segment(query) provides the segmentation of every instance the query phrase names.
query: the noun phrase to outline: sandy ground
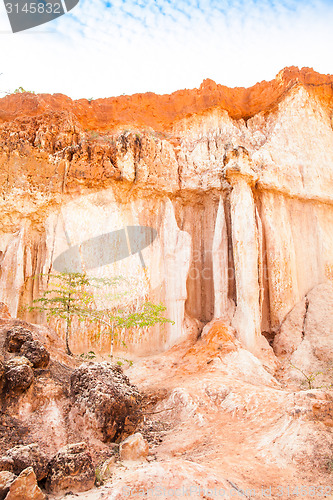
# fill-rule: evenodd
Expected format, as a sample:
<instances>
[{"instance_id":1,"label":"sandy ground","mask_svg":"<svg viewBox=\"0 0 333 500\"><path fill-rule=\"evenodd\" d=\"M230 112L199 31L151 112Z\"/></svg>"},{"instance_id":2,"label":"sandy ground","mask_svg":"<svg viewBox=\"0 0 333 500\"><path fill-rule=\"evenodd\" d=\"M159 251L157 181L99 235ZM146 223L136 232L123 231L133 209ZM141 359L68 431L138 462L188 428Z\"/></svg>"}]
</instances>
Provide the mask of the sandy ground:
<instances>
[{"instance_id":1,"label":"sandy ground","mask_svg":"<svg viewBox=\"0 0 333 500\"><path fill-rule=\"evenodd\" d=\"M313 411L314 401L318 404L332 399L332 394L319 389L305 391L279 382L273 375L275 362L264 363L230 339L222 341L215 335L192 345L191 341L184 342L165 353L137 361L126 372L129 377L145 393L145 419L140 430L151 446L147 462L116 462L111 478L100 487L85 493L65 496L69 498L92 499L159 498L183 497L212 499L219 498L270 498L277 499L298 498L307 499L319 497L333 498L333 429L315 418Z\"/></svg>"}]
</instances>

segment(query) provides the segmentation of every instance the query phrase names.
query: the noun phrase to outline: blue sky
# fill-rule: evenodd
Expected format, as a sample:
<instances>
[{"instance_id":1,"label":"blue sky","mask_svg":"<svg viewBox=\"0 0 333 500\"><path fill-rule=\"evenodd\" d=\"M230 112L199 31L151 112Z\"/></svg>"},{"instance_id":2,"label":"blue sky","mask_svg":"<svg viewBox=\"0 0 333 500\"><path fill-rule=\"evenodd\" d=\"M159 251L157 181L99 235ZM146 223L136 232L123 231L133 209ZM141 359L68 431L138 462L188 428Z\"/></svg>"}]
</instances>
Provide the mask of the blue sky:
<instances>
[{"instance_id":1,"label":"blue sky","mask_svg":"<svg viewBox=\"0 0 333 500\"><path fill-rule=\"evenodd\" d=\"M20 86L37 92L64 93L74 98L87 97L100 97L149 91L160 93L169 93L177 89L198 87L205 77L229 86L249 86L264 79L270 80L286 65L309 66L322 73L333 73L333 0L180 0L176 1L160 0L82 0L70 13L52 22L25 32L12 34L3 3L0 3L0 75L0 91L11 91Z\"/></svg>"}]
</instances>

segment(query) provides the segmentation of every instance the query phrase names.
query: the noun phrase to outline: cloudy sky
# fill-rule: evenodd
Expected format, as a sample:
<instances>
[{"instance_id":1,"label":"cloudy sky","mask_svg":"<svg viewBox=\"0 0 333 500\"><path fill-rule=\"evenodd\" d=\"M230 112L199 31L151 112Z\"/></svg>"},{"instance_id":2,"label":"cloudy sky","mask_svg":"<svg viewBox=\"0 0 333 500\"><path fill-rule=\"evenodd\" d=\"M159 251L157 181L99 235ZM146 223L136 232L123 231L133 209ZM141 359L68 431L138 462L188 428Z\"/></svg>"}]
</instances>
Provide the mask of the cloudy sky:
<instances>
[{"instance_id":1,"label":"cloudy sky","mask_svg":"<svg viewBox=\"0 0 333 500\"><path fill-rule=\"evenodd\" d=\"M63 93L75 98L101 97L150 91L163 94L182 88L198 87L205 77L229 86L249 86L264 79L270 81L285 65L308 66L322 73L333 73L333 0L109 0L83 0L69 13L45 25L20 33L11 33L4 2L0 0L0 92L11 91L20 86L38 92Z\"/></svg>"}]
</instances>

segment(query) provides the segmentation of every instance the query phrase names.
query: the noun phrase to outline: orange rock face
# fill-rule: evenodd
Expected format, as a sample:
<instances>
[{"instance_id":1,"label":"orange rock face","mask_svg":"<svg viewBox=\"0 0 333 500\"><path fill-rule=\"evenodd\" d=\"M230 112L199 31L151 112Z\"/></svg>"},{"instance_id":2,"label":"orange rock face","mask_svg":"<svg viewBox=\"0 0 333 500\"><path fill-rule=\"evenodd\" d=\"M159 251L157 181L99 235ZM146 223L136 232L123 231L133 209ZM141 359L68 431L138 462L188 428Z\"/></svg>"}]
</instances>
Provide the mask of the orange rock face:
<instances>
[{"instance_id":1,"label":"orange rock face","mask_svg":"<svg viewBox=\"0 0 333 500\"><path fill-rule=\"evenodd\" d=\"M332 359L333 290L324 282L333 278L333 177L332 76L319 75L310 69L286 68L272 82L262 82L250 88L229 89L206 79L199 89L178 91L170 95L143 94L106 99L73 101L62 95L11 95L0 101L0 301L7 304L12 318L25 314L23 306L30 304L47 286L45 275L51 271L56 258L71 247L113 231L139 225L156 228L159 237L142 251L146 267L142 267L137 254L98 269L102 276L139 277L130 297L134 304L146 297L167 307L167 316L175 322L137 336L135 332L120 332L114 355L135 361L126 373L146 396L149 405L145 410L145 425L139 430L150 445L146 463L122 466L110 465L113 498L123 499L122 487L181 486L187 479L199 488L214 486L228 490L225 498L237 497L246 488L254 488L246 497L260 496L261 487L272 488L271 498L281 498L281 483L293 487L317 484L331 489L332 437L332 399L324 386L326 379L310 389L315 373L325 371ZM32 440L48 424L47 441L54 449L68 435L62 428L67 410L61 386L54 387L52 379L37 391L44 405L33 427ZM89 350L109 361L110 336L106 331L99 337L86 327L74 324L70 341L73 352L88 360ZM62 326L57 324L58 335L36 324L33 331L39 341L44 330L51 355L66 364ZM290 380L281 355L299 357L286 360L307 374L307 390L301 390L303 378ZM81 425L80 408L72 405L74 431L83 428L88 439L87 425ZM22 415L30 421L30 399L23 399ZM3 319L0 307L0 323L18 324L16 319ZM23 316L38 324L44 318ZM89 498L101 497L101 490L94 491ZM275 354L266 339L274 340ZM103 494L110 496L108 484ZM195 498L203 498L202 489ZM278 367L280 379L274 378ZM122 341L129 347L125 353Z\"/></svg>"},{"instance_id":2,"label":"orange rock face","mask_svg":"<svg viewBox=\"0 0 333 500\"><path fill-rule=\"evenodd\" d=\"M226 110L232 119L247 119L260 112L270 111L295 84L300 83L315 92L324 101L332 105L333 92L332 88L333 80L333 75L322 75L309 68L288 67L281 71L274 80L268 82L263 81L249 88L229 88L208 79L204 80L199 89L186 89L177 91L169 95L158 95L151 92L129 96L121 96L94 100L90 102L85 99L73 100L62 94L45 94L35 95L26 93L9 95L0 100L0 123L10 121L22 116L36 117L49 112L67 112L76 117L83 128L102 130L112 130L118 126L129 124L138 127L151 127L155 130L162 131L166 130L175 122L186 117L203 112L216 107Z\"/></svg>"},{"instance_id":3,"label":"orange rock face","mask_svg":"<svg viewBox=\"0 0 333 500\"><path fill-rule=\"evenodd\" d=\"M112 272L138 276L146 296L167 306L168 315L175 323L165 326L166 333L147 334L146 344L152 352L168 347L186 336L186 317L204 324L220 317L237 330L237 338L254 352L260 344L262 331L272 336L287 315L309 290L332 275L333 263L333 166L332 93L333 76L321 75L308 68L291 67L280 72L274 80L257 84L250 88L228 88L206 79L199 89L177 91L170 95L141 94L88 101L84 99L74 101L63 95L14 94L0 100L0 216L2 234L0 240L0 300L8 305L12 318L42 292L45 282L30 277L50 272L55 259L71 246L80 245L86 240L130 226L150 226L158 232L157 244L144 249L147 273L137 271L140 264L138 254L122 260ZM75 339L76 352L94 350L88 329ZM40 320L30 312L27 321ZM108 339L101 351L108 351ZM126 336L124 343L132 344Z\"/></svg>"}]
</instances>

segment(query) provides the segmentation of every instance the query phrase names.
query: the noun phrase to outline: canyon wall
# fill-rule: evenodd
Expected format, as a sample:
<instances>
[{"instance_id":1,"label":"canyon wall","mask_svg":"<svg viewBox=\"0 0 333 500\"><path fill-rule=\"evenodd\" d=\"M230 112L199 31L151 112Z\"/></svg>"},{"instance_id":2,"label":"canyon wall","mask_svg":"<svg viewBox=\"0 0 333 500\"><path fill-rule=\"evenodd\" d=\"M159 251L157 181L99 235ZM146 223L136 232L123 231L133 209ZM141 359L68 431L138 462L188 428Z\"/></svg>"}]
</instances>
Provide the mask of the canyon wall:
<instances>
[{"instance_id":1,"label":"canyon wall","mask_svg":"<svg viewBox=\"0 0 333 500\"><path fill-rule=\"evenodd\" d=\"M249 89L229 89L206 80L199 89L179 91L169 96L147 94L92 101L73 101L62 95L10 95L0 100L0 173L1 179L0 300L8 304L11 314L35 321L42 319L21 309L46 289L46 276L30 277L52 272L53 261L66 250L94 237L133 226L147 226L157 230L157 238L138 253L88 272L98 276L121 275L134 280L133 301L144 297L167 305L167 314L174 322L126 339L130 349L138 353L159 352L185 337L190 329L199 328L217 316L231 321L244 345L254 353L262 343L263 335L271 338L292 308L316 285L333 278L333 140L332 118L333 77L320 75L309 69L286 68L271 82L262 82ZM80 328L71 341L76 352L85 352L91 348L108 349L108 339L92 340L89 329Z\"/></svg>"}]
</instances>

